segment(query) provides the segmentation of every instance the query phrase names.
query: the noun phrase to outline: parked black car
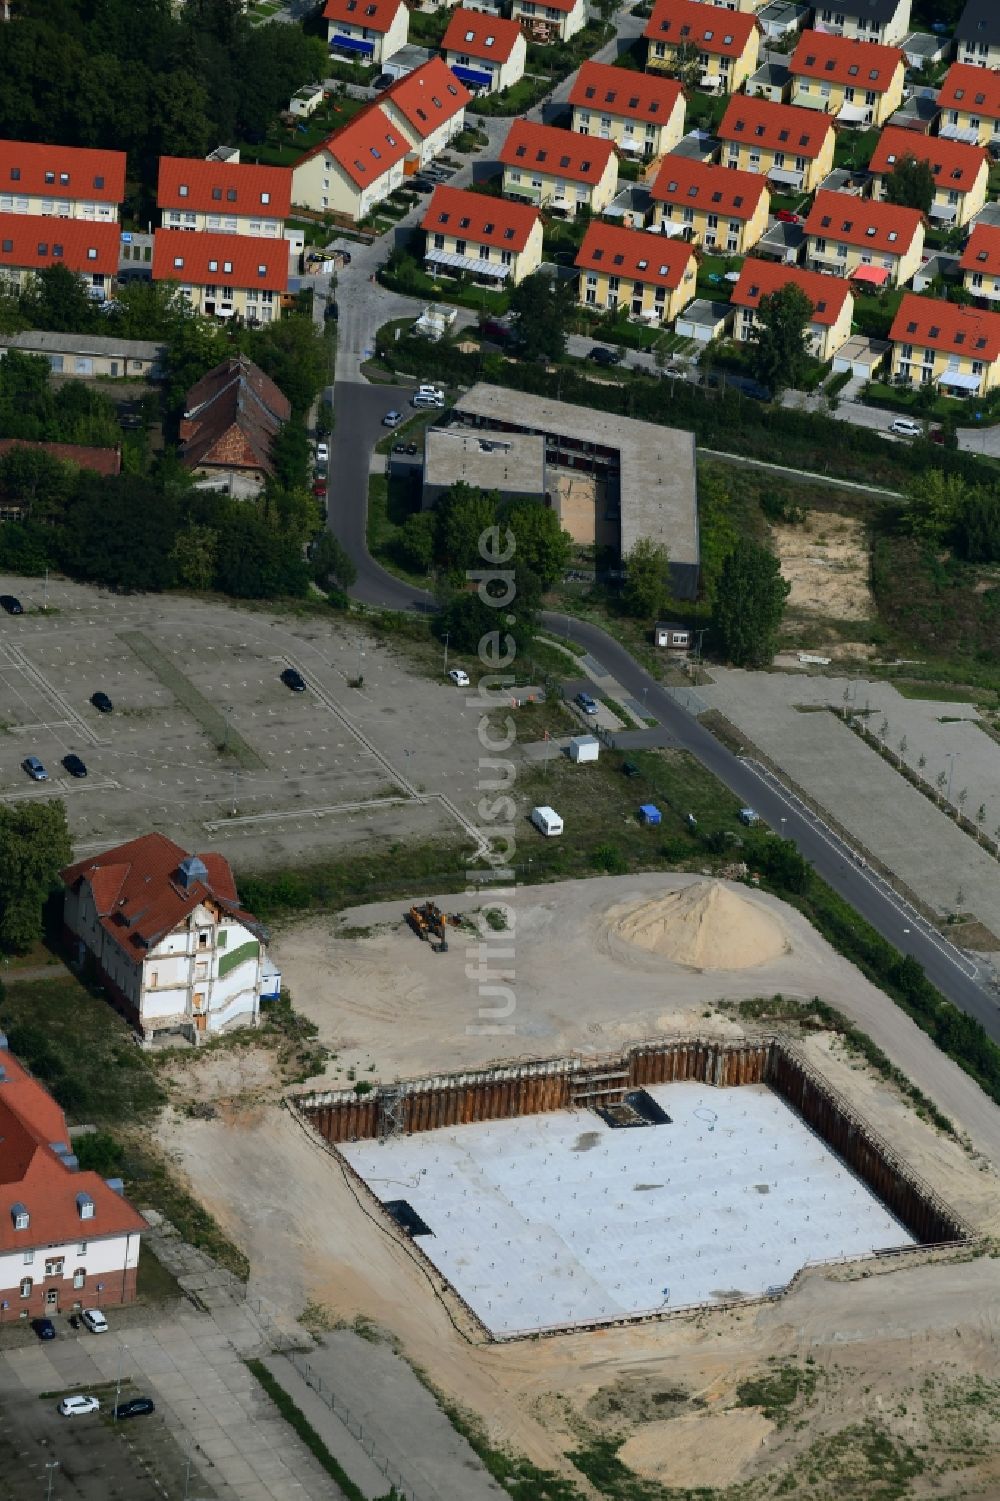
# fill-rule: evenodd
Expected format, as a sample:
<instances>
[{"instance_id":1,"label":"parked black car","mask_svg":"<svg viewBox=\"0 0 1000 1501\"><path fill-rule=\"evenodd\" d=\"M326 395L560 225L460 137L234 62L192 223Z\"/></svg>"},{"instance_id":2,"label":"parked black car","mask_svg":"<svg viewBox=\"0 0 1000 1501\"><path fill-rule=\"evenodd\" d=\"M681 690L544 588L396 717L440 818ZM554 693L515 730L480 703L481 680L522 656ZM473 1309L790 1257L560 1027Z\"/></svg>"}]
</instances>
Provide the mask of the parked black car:
<instances>
[{"instance_id":1,"label":"parked black car","mask_svg":"<svg viewBox=\"0 0 1000 1501\"><path fill-rule=\"evenodd\" d=\"M589 352L587 357L595 363L606 366L615 366L623 362L624 356L623 351L609 349L602 346L594 346Z\"/></svg>"},{"instance_id":2,"label":"parked black car","mask_svg":"<svg viewBox=\"0 0 1000 1501\"><path fill-rule=\"evenodd\" d=\"M83 778L87 776L87 767L81 758L73 752L64 757L62 763L67 772L75 778Z\"/></svg>"},{"instance_id":3,"label":"parked black car","mask_svg":"<svg viewBox=\"0 0 1000 1501\"><path fill-rule=\"evenodd\" d=\"M9 595L0 595L0 605L8 614L15 615L20 615L24 613L22 604L15 596Z\"/></svg>"},{"instance_id":4,"label":"parked black car","mask_svg":"<svg viewBox=\"0 0 1000 1501\"><path fill-rule=\"evenodd\" d=\"M155 1412L155 1405L151 1398L145 1397L138 1397L118 1404L114 1409L114 1415L117 1420L121 1420L143 1415L148 1415Z\"/></svg>"},{"instance_id":5,"label":"parked black car","mask_svg":"<svg viewBox=\"0 0 1000 1501\"><path fill-rule=\"evenodd\" d=\"M56 1330L51 1320L47 1318L37 1318L32 1320L32 1328L40 1340L51 1340L56 1338Z\"/></svg>"},{"instance_id":6,"label":"parked black car","mask_svg":"<svg viewBox=\"0 0 1000 1501\"><path fill-rule=\"evenodd\" d=\"M97 691L91 697L90 703L100 712L106 714L112 712L113 708L112 702L107 694L102 691Z\"/></svg>"},{"instance_id":7,"label":"parked black car","mask_svg":"<svg viewBox=\"0 0 1000 1501\"><path fill-rule=\"evenodd\" d=\"M282 683L293 692L305 692L307 687L305 681L299 672L293 668L287 668L280 674Z\"/></svg>"}]
</instances>

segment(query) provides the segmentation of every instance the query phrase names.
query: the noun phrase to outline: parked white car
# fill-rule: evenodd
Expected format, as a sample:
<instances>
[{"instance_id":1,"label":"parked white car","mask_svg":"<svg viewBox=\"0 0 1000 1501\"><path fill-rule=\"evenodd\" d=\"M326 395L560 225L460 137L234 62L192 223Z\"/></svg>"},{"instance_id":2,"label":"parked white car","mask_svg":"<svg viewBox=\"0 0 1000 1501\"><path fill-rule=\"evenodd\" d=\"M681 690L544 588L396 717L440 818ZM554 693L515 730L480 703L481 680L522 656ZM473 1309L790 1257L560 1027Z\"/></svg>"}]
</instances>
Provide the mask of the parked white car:
<instances>
[{"instance_id":1,"label":"parked white car","mask_svg":"<svg viewBox=\"0 0 1000 1501\"><path fill-rule=\"evenodd\" d=\"M60 1401L58 1409L61 1415L67 1416L82 1415L100 1411L100 1403L97 1397L90 1395L75 1395L65 1397Z\"/></svg>"},{"instance_id":2,"label":"parked white car","mask_svg":"<svg viewBox=\"0 0 1000 1501\"><path fill-rule=\"evenodd\" d=\"M914 438L921 436L922 426L917 420L902 417L893 420L889 427L889 432L896 435Z\"/></svg>"},{"instance_id":3,"label":"parked white car","mask_svg":"<svg viewBox=\"0 0 1000 1501\"><path fill-rule=\"evenodd\" d=\"M329 457L329 451L327 443L324 440L316 443L316 459L318 463L327 464Z\"/></svg>"},{"instance_id":4,"label":"parked white car","mask_svg":"<svg viewBox=\"0 0 1000 1501\"><path fill-rule=\"evenodd\" d=\"M448 673L448 677L456 686L463 687L469 686L470 682L469 675L463 669L457 668L453 668Z\"/></svg>"},{"instance_id":5,"label":"parked white car","mask_svg":"<svg viewBox=\"0 0 1000 1501\"><path fill-rule=\"evenodd\" d=\"M85 1326L91 1333L98 1334L108 1332L108 1323L102 1311L95 1309L86 1309L81 1311L81 1318Z\"/></svg>"}]
</instances>

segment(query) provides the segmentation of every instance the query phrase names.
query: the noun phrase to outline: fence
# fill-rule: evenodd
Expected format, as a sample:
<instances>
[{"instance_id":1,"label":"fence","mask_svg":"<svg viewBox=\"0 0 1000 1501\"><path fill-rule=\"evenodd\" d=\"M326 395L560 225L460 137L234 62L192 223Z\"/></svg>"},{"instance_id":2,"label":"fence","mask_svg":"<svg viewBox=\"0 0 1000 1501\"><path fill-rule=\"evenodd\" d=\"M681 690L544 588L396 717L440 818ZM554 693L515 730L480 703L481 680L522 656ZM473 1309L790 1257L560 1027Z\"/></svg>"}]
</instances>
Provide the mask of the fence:
<instances>
[{"instance_id":1,"label":"fence","mask_svg":"<svg viewBox=\"0 0 1000 1501\"><path fill-rule=\"evenodd\" d=\"M430 1497L416 1489L380 1451L360 1420L353 1415L347 1405L311 1366L305 1352L301 1349L302 1335L294 1336L279 1327L260 1299L245 1296L243 1301L265 1344L286 1358L301 1378L329 1409L387 1481L388 1486L394 1489L401 1501L431 1501Z\"/></svg>"}]
</instances>

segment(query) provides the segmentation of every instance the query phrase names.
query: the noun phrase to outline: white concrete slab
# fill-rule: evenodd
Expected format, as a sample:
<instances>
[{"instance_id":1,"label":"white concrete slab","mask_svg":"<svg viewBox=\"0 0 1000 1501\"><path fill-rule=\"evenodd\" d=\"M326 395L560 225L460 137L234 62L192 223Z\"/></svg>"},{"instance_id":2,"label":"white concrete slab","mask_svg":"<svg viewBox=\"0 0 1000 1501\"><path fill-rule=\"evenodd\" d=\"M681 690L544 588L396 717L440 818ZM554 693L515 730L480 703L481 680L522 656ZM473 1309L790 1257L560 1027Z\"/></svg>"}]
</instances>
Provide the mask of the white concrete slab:
<instances>
[{"instance_id":1,"label":"white concrete slab","mask_svg":"<svg viewBox=\"0 0 1000 1501\"><path fill-rule=\"evenodd\" d=\"M807 1262L911 1244L912 1236L780 1098L763 1085L718 1090L696 1082L651 1087L648 1092L671 1118L671 1124L612 1130L590 1111L559 1112L339 1147L381 1202L404 1198L432 1230L416 1242L492 1332L504 1335L761 1293L786 1282Z\"/></svg>"}]
</instances>

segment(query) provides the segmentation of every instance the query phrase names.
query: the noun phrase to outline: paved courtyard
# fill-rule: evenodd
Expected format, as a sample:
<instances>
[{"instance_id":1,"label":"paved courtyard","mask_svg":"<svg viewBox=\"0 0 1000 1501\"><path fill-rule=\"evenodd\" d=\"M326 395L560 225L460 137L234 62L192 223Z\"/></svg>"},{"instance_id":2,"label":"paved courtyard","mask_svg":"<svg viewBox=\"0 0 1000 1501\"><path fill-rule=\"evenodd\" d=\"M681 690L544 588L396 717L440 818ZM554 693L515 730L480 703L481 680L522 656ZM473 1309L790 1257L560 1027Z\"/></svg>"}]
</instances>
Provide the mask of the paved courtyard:
<instances>
[{"instance_id":1,"label":"paved courtyard","mask_svg":"<svg viewBox=\"0 0 1000 1501\"><path fill-rule=\"evenodd\" d=\"M8 803L63 797L78 855L156 827L191 848L221 848L243 867L402 838L465 837L478 797L478 714L452 684L419 674L391 643L379 646L338 615L275 615L225 604L156 596L120 597L66 581L50 581L44 613L42 581L3 578L0 589L18 594L26 614L0 617L0 797ZM50 781L32 783L20 764L27 755L41 757ZM290 693L279 674L294 665L307 681L306 693ZM70 752L82 757L89 775L77 780L61 764ZM97 689L111 696L115 712L101 715L89 701ZM361 690L348 684L362 676Z\"/></svg>"},{"instance_id":2,"label":"paved courtyard","mask_svg":"<svg viewBox=\"0 0 1000 1501\"><path fill-rule=\"evenodd\" d=\"M712 684L698 688L699 699L722 714L842 825L859 845L871 852L927 905L942 915L961 909L970 912L995 933L1000 911L1000 864L832 713L822 712L824 705L841 710L847 693L852 706L867 714L867 722L876 734L887 719L886 743L896 752L905 736L905 759L916 771L921 755L927 759L921 773L933 786L939 773L951 774L953 802L967 788L965 812L972 819L985 804L984 829L991 833L1000 825L1000 746L977 725L975 709L964 704L904 698L890 685L876 681L778 673L758 673L712 668Z\"/></svg>"}]
</instances>

